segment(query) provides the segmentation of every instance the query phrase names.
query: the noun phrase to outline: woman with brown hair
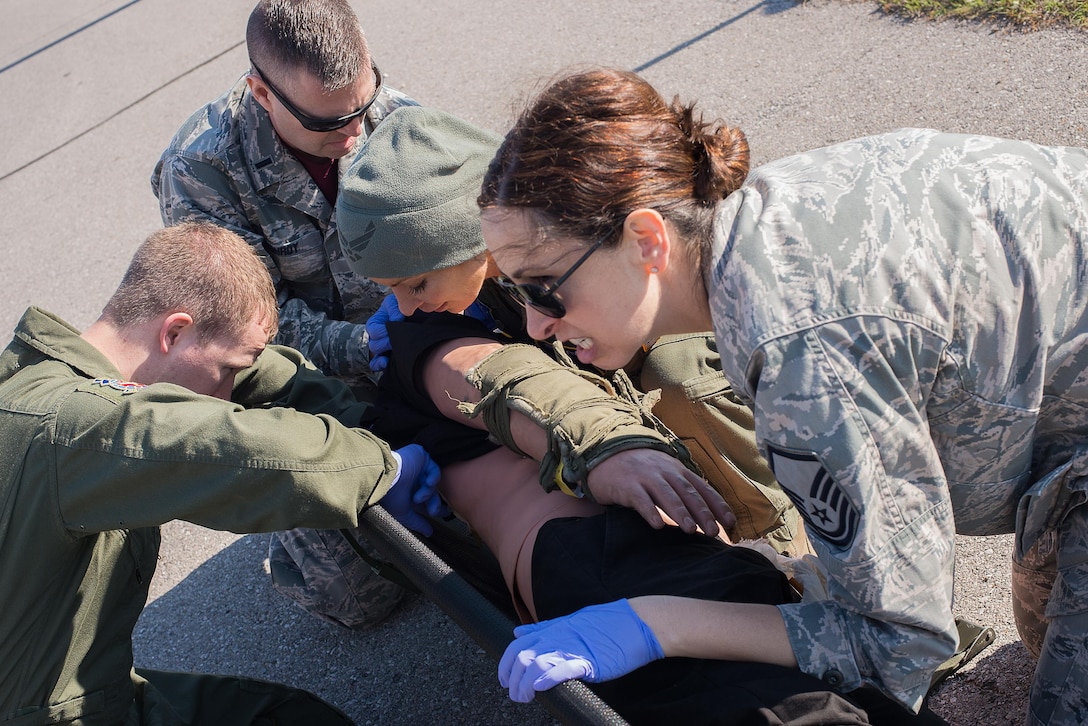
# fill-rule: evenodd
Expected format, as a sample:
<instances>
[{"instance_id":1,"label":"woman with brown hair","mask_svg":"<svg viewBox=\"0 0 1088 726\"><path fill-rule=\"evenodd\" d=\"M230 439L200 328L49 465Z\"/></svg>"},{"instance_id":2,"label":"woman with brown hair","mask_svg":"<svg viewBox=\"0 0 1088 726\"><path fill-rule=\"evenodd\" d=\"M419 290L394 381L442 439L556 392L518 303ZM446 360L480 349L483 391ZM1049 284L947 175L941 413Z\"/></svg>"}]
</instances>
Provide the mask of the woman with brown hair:
<instances>
[{"instance_id":1,"label":"woman with brown hair","mask_svg":"<svg viewBox=\"0 0 1088 726\"><path fill-rule=\"evenodd\" d=\"M768 606L667 597L633 598L628 607L602 606L520 630L500 666L500 678L520 700L570 677L605 681L664 655L770 663L801 670L846 691L868 683L914 710L920 707L934 668L956 649L957 636L952 611L954 534L1016 533L1014 608L1026 642L1042 650L1031 699L1030 723L1075 723L1088 686L1088 515L1082 505L1088 486L1088 387L1079 374L1088 364L1088 151L913 129L848 142L748 170L748 142L739 130L700 121L692 106L667 101L633 73L602 70L573 74L550 85L519 117L490 166L479 200L486 246L527 307L529 333L575 344L581 362L621 366L644 342L661 335L714 328L725 376L754 409L756 437L779 482L797 505L828 579L828 599ZM608 634L626 629L653 634L618 646Z\"/></svg>"},{"instance_id":2,"label":"woman with brown hair","mask_svg":"<svg viewBox=\"0 0 1088 726\"><path fill-rule=\"evenodd\" d=\"M388 338L381 397L374 409L372 430L388 442L422 443L442 467L440 491L452 510L468 523L497 558L503 579L523 622L562 616L585 606L643 595L661 594L767 605L795 601L796 591L763 553L694 532L694 522L666 527L651 502L649 510L600 505L605 495L633 485L682 490L700 485L707 498L714 492L660 444L671 440L641 423L640 407L614 393L604 377L557 363L536 346L524 344L524 309L494 282L498 273L483 244L476 200L485 169L500 139L456 118L430 108L398 109L382 123L344 181L336 209L345 255L358 272L390 286L402 316L386 301L385 320L369 323L372 341ZM671 659L593 688L630 722L835 724L916 723L915 715L873 692L838 695L824 682L793 669L714 660ZM584 499L560 491L553 479L583 465L589 476L564 482L589 486ZM468 383L458 360L473 360ZM482 397L473 385L490 376ZM635 466L611 466L633 455ZM713 517L701 529L718 529ZM465 409L482 413L470 420Z\"/></svg>"}]
</instances>

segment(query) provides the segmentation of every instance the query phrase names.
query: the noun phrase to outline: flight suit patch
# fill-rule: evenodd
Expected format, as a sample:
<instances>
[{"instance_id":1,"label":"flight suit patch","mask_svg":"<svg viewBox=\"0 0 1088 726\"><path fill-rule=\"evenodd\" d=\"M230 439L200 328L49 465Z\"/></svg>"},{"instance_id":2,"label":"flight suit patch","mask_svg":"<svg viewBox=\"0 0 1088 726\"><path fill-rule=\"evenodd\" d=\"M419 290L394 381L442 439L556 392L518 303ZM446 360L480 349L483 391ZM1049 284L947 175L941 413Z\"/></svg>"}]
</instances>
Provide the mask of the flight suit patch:
<instances>
[{"instance_id":1,"label":"flight suit patch","mask_svg":"<svg viewBox=\"0 0 1088 726\"><path fill-rule=\"evenodd\" d=\"M125 394L134 392L146 388L146 384L141 384L129 381L123 381L118 379L96 378L93 383L104 387L108 387L120 391Z\"/></svg>"}]
</instances>

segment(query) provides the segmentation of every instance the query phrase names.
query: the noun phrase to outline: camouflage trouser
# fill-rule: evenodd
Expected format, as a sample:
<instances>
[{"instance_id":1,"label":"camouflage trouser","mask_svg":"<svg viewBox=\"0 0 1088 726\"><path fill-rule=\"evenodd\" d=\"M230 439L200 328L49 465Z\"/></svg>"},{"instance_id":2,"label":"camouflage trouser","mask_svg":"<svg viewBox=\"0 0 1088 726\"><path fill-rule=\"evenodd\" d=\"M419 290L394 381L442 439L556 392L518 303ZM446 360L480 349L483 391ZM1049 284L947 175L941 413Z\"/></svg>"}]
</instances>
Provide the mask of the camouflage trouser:
<instances>
[{"instance_id":1,"label":"camouflage trouser","mask_svg":"<svg viewBox=\"0 0 1088 726\"><path fill-rule=\"evenodd\" d=\"M1085 502L1088 480L1082 471L1088 455L1082 454L1043 479L1041 483L1053 488L1040 496L1039 513L1033 518L1022 501L1012 565L1013 609L1017 627L1028 650L1039 659L1029 699L1029 710L1026 723L1032 725L1084 724L1088 718L1088 507ZM1048 526L1032 532L1031 519ZM1041 494L1038 484L1025 498Z\"/></svg>"},{"instance_id":2,"label":"camouflage trouser","mask_svg":"<svg viewBox=\"0 0 1088 726\"><path fill-rule=\"evenodd\" d=\"M272 534L269 545L269 562L273 587L311 614L321 619L355 630L365 629L385 620L405 595L402 587L381 577L353 549L339 530L295 529ZM369 544L354 530L356 540L371 554L377 556Z\"/></svg>"},{"instance_id":3,"label":"camouflage trouser","mask_svg":"<svg viewBox=\"0 0 1088 726\"><path fill-rule=\"evenodd\" d=\"M1045 613L1056 575L1056 530L1049 530L1021 557L1013 556L1011 570L1012 608L1017 629L1024 645L1034 659L1039 658L1049 621Z\"/></svg>"},{"instance_id":4,"label":"camouflage trouser","mask_svg":"<svg viewBox=\"0 0 1088 726\"><path fill-rule=\"evenodd\" d=\"M723 375L713 335L708 333L665 336L657 340L646 354L636 381L642 391L662 389L662 396L652 412L682 440L707 479L723 497L736 516L737 524L731 534L734 539L767 539L776 550L796 556L811 552L799 512L781 489L756 443L752 411L737 398Z\"/></svg>"}]
</instances>

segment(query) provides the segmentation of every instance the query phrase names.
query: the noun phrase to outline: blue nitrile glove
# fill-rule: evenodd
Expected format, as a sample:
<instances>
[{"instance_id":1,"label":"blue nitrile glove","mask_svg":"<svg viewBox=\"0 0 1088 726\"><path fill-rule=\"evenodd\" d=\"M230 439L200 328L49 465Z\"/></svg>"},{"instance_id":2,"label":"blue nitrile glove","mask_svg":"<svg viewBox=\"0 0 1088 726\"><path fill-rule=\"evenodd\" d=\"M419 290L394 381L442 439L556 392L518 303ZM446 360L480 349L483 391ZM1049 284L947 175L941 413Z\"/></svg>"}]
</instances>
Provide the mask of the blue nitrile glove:
<instances>
[{"instance_id":1,"label":"blue nitrile glove","mask_svg":"<svg viewBox=\"0 0 1088 726\"><path fill-rule=\"evenodd\" d=\"M365 323L365 328L368 335L368 345L370 353L370 359L369 366L374 373L384 370L388 365L388 354L391 349L390 340L387 329L387 323L406 319L399 309L395 295L388 294L379 308Z\"/></svg>"},{"instance_id":2,"label":"blue nitrile glove","mask_svg":"<svg viewBox=\"0 0 1088 726\"><path fill-rule=\"evenodd\" d=\"M499 682L508 689L512 700L525 703L533 700L535 692L549 689L562 682L573 679L600 682L617 678L664 656L663 650L652 631L633 610L627 599L587 607L567 616L514 628L515 639L506 649L499 663Z\"/></svg>"},{"instance_id":3,"label":"blue nitrile glove","mask_svg":"<svg viewBox=\"0 0 1088 726\"><path fill-rule=\"evenodd\" d=\"M432 526L423 515L439 516L444 513L445 507L436 489L441 475L439 467L421 445L411 444L392 452L398 463L398 473L392 487L381 499L381 505L403 526L425 536L430 536L433 532Z\"/></svg>"}]
</instances>

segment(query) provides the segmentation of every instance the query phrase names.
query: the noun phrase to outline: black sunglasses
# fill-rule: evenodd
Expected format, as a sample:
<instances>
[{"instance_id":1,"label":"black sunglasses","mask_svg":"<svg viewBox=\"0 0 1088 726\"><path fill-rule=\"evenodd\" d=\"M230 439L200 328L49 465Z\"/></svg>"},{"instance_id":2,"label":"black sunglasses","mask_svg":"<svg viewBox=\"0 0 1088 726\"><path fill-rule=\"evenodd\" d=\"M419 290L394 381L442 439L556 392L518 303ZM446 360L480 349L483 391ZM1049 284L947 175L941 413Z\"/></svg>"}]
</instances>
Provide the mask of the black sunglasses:
<instances>
[{"instance_id":1,"label":"black sunglasses","mask_svg":"<svg viewBox=\"0 0 1088 726\"><path fill-rule=\"evenodd\" d=\"M610 233L595 242L578 260L549 287L536 283L516 283L504 276L500 276L496 281L499 286L506 290L521 304L531 307L542 315L556 319L564 317L566 313L565 306L557 294L558 288L598 249L611 237Z\"/></svg>"},{"instance_id":2,"label":"black sunglasses","mask_svg":"<svg viewBox=\"0 0 1088 726\"><path fill-rule=\"evenodd\" d=\"M284 94L275 87L264 72L250 59L251 66L256 71L272 93L299 122L305 129L315 132L331 132L342 128L363 115L375 102L382 89L383 84L380 72L375 63L371 65L375 80L375 89L371 98L361 107L355 111L344 116L333 118L319 118L308 115L300 110L286 98Z\"/></svg>"}]
</instances>

